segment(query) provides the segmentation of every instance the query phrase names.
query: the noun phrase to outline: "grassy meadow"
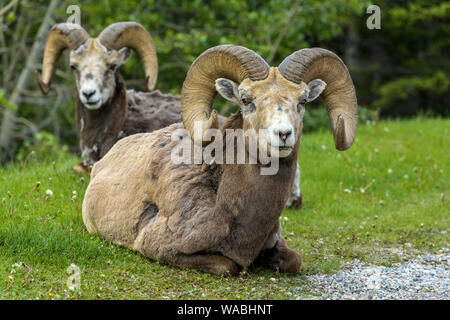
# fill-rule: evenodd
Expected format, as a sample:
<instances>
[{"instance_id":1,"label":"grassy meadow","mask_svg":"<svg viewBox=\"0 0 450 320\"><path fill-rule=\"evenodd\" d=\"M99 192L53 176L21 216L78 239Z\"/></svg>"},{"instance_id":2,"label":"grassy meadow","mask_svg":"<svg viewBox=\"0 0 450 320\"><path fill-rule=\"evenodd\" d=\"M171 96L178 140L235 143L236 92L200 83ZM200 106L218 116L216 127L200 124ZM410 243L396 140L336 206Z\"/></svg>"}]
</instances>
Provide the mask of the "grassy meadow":
<instances>
[{"instance_id":1,"label":"grassy meadow","mask_svg":"<svg viewBox=\"0 0 450 320\"><path fill-rule=\"evenodd\" d=\"M360 125L354 146L346 152L335 151L331 131L304 135L299 154L301 170L301 187L304 199L303 208L297 211L285 210L282 216L283 234L289 245L302 253L304 265L301 274L293 276L266 269L254 269L247 275L231 278L220 278L195 271L175 268L145 259L140 254L104 241L86 232L81 217L81 204L89 178L75 173L71 167L81 159L63 152L54 160L39 160L39 155L31 155L25 160L0 169L0 299L288 299L308 294L306 275L322 272L336 272L344 263L354 259L386 266L402 261L394 249L400 249L413 255L419 252L434 252L449 244L449 224L450 212L448 188L450 168L450 120L418 118L407 121L385 121ZM81 269L81 290L74 292L68 289L66 282L69 276L66 270L73 263Z\"/></svg>"}]
</instances>

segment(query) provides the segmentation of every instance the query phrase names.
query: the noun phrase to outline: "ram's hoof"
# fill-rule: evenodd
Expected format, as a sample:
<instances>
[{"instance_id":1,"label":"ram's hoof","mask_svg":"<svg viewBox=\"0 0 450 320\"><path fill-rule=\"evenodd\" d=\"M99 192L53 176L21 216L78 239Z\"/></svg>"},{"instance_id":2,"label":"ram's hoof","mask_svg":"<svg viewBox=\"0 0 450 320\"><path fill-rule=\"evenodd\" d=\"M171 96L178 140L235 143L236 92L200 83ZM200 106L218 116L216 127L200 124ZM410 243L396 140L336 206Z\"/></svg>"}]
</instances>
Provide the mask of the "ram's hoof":
<instances>
[{"instance_id":1,"label":"ram's hoof","mask_svg":"<svg viewBox=\"0 0 450 320\"><path fill-rule=\"evenodd\" d=\"M293 200L289 207L289 208L294 209L298 209L302 208L303 200L302 193L300 193L300 195L297 199Z\"/></svg>"},{"instance_id":2,"label":"ram's hoof","mask_svg":"<svg viewBox=\"0 0 450 320\"><path fill-rule=\"evenodd\" d=\"M279 268L281 272L284 272L293 274L297 274L301 269L302 263L302 259L300 254L299 254L294 250L290 248L286 248L286 250L284 250L282 259Z\"/></svg>"}]
</instances>

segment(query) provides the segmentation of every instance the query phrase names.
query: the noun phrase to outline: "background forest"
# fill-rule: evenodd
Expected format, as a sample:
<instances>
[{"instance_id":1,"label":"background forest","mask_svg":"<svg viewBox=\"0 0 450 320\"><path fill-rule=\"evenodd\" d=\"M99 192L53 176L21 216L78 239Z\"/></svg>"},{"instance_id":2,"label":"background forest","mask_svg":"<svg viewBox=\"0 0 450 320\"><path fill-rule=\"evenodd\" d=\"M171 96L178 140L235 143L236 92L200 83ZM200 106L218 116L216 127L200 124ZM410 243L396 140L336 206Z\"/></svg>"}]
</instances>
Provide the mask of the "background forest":
<instances>
[{"instance_id":1,"label":"background forest","mask_svg":"<svg viewBox=\"0 0 450 320\"><path fill-rule=\"evenodd\" d=\"M219 44L243 45L259 53L270 65L276 65L292 52L301 48L319 46L336 52L346 63L354 80L359 101L361 122L376 121L380 118L411 117L418 115L449 117L450 109L448 104L450 93L450 63L448 56L450 49L450 2L431 0L416 0L412 1L390 0L371 1L345 0L322 1L316 0L271 0L267 1L215 0L210 1L150 0L89 0L83 1L47 0L0 0L0 155L3 161L25 158L31 150L40 149L50 155L59 148L60 143L73 152L78 152L75 119L75 83L68 61L68 51L61 60L49 96L41 95L34 78L34 71L41 67L43 48L49 27L53 24L66 21L70 14L66 10L71 5L78 5L81 10L81 25L94 37L112 22L132 20L139 22L150 32L155 42L159 61L158 89L164 92L179 93L188 68L195 58L206 49ZM144 90L144 74L138 58L134 56L119 70L126 80L128 88ZM318 101L310 106L305 117L304 132L329 128L328 117ZM381 29L369 30L365 24L370 14L365 11L371 3L381 7ZM214 107L226 115L233 111L233 107L218 98Z\"/></svg>"}]
</instances>

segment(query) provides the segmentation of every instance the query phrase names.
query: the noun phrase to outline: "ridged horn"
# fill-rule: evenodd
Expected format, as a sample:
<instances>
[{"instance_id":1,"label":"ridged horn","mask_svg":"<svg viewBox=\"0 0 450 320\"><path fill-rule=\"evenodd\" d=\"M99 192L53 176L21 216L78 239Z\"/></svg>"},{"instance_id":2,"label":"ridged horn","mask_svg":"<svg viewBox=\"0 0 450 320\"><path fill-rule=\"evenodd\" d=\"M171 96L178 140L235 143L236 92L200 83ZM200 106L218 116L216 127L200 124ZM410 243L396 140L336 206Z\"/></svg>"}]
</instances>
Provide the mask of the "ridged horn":
<instances>
[{"instance_id":1,"label":"ridged horn","mask_svg":"<svg viewBox=\"0 0 450 320\"><path fill-rule=\"evenodd\" d=\"M335 145L336 149L343 151L351 147L355 138L358 118L357 105L357 99L353 82L347 68L340 58L335 54L328 50L320 48L300 49L289 56L280 64L278 68L280 72L286 79L295 83L305 82L306 83L314 79L321 79L326 82L327 86L321 96L327 109L333 131Z\"/></svg>"},{"instance_id":2,"label":"ridged horn","mask_svg":"<svg viewBox=\"0 0 450 320\"><path fill-rule=\"evenodd\" d=\"M72 50L76 50L90 38L88 34L80 25L69 23L60 23L52 27L47 38L44 53L42 69L42 77L39 77L39 74L36 70L36 79L41 90L44 94L48 94L50 87L53 75L56 69L58 61L63 51L67 48Z\"/></svg>"},{"instance_id":3,"label":"ridged horn","mask_svg":"<svg viewBox=\"0 0 450 320\"><path fill-rule=\"evenodd\" d=\"M184 126L189 132L194 142L200 145L205 145L204 136L206 130L218 127L217 114L215 110L211 113L211 109L216 93L215 84L215 80L219 78L225 78L240 83L243 79L247 77L253 81L263 80L269 75L269 65L257 54L251 50L241 46L229 45L221 45L209 49L204 52L194 61L189 70L183 85L181 96L182 104L182 118ZM202 127L194 134L194 122L201 121Z\"/></svg>"},{"instance_id":4,"label":"ridged horn","mask_svg":"<svg viewBox=\"0 0 450 320\"><path fill-rule=\"evenodd\" d=\"M144 68L146 79L146 84L149 91L153 90L156 84L158 72L158 62L155 47L151 36L142 25L135 22L118 22L111 25L104 29L97 38L106 48L118 50L124 47L132 48L137 53L140 58Z\"/></svg>"}]
</instances>

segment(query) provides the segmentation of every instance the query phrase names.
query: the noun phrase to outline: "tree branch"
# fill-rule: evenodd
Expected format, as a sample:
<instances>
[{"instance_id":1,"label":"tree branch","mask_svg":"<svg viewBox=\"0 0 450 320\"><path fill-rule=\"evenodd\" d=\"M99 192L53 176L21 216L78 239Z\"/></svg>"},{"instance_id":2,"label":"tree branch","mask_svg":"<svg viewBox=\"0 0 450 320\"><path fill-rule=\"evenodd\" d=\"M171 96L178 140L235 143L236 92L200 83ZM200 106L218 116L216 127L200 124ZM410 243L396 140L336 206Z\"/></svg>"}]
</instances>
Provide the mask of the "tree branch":
<instances>
[{"instance_id":1,"label":"tree branch","mask_svg":"<svg viewBox=\"0 0 450 320\"><path fill-rule=\"evenodd\" d=\"M276 39L272 48L266 60L269 65L270 65L273 60L278 49L282 41L292 24L292 21L295 17L298 11L300 2L301 1L297 0L293 5L286 20L284 27L280 32L278 35L277 39Z\"/></svg>"}]
</instances>

